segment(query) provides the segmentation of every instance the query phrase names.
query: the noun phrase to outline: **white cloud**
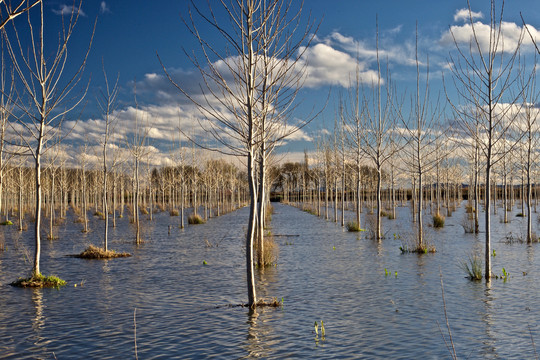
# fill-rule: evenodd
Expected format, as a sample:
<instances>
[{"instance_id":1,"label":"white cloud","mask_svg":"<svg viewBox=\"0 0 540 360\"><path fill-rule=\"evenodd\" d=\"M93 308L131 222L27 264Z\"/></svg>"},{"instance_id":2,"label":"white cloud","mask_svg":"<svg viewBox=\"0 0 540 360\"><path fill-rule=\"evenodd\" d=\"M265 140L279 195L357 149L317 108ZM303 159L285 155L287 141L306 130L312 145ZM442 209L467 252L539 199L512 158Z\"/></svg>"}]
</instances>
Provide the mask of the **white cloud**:
<instances>
[{"instance_id":1,"label":"white cloud","mask_svg":"<svg viewBox=\"0 0 540 360\"><path fill-rule=\"evenodd\" d=\"M62 4L58 9L54 9L52 10L55 14L63 16L64 15L70 15L73 13L77 13L78 10L80 16L86 16L85 12L80 8L75 7L71 5Z\"/></svg>"},{"instance_id":2,"label":"white cloud","mask_svg":"<svg viewBox=\"0 0 540 360\"><path fill-rule=\"evenodd\" d=\"M304 57L301 61L301 65L305 67L305 73L306 77L304 86L308 88L314 88L329 85L338 85L347 88L351 85L357 71L359 72L359 79L361 83L373 84L377 78L377 71L367 68L367 64L358 60L346 52L337 50L329 45L323 43L319 43L305 50Z\"/></svg>"},{"instance_id":3,"label":"white cloud","mask_svg":"<svg viewBox=\"0 0 540 360\"><path fill-rule=\"evenodd\" d=\"M416 66L414 44L410 42L396 42L393 36L401 31L401 25L383 32L391 36L384 37L380 40L378 52L379 58L386 62L386 58L391 62L402 65L411 66ZM377 58L377 48L362 40L358 40L348 36L345 36L334 30L329 36L318 40L333 48L342 50L361 61L367 63L374 63Z\"/></svg>"},{"instance_id":4,"label":"white cloud","mask_svg":"<svg viewBox=\"0 0 540 360\"><path fill-rule=\"evenodd\" d=\"M492 30L490 25L477 21L472 24L468 23L463 25L457 25L451 26L449 30L443 33L439 41L442 46L454 46L454 41L459 45L468 45L475 40L475 35L480 46L481 50L485 52L489 49L490 41ZM510 52L514 51L520 42L523 41L522 49L526 51L532 51L533 47L530 37L523 28L515 23L502 21L500 25L501 34L501 38L496 52ZM532 36L537 42L540 38L540 32L531 25L527 25ZM493 33L497 37L497 30ZM473 49L475 48L475 44L473 44Z\"/></svg>"},{"instance_id":5,"label":"white cloud","mask_svg":"<svg viewBox=\"0 0 540 360\"><path fill-rule=\"evenodd\" d=\"M108 5L105 1L102 1L100 4L100 13L104 14L105 13L110 13L111 11Z\"/></svg>"},{"instance_id":6,"label":"white cloud","mask_svg":"<svg viewBox=\"0 0 540 360\"><path fill-rule=\"evenodd\" d=\"M483 16L482 12L475 12L471 10L469 13L469 9L465 8L462 9L456 10L456 12L454 15L454 20L455 22L462 21L466 21L464 22L470 21L471 17L474 20L483 18Z\"/></svg>"}]
</instances>

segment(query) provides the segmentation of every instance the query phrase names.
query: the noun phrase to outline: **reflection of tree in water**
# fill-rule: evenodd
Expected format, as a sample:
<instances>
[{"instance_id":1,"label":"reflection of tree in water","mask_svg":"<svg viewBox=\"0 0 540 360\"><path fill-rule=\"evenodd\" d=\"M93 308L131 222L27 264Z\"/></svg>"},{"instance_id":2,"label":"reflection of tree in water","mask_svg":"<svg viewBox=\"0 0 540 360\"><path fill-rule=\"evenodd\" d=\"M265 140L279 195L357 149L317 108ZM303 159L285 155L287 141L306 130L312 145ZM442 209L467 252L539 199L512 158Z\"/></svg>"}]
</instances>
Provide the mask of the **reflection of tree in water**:
<instances>
[{"instance_id":1,"label":"reflection of tree in water","mask_svg":"<svg viewBox=\"0 0 540 360\"><path fill-rule=\"evenodd\" d=\"M248 326L248 331L245 348L248 354L245 358L254 358L267 357L273 352L272 345L278 341L273 342L272 338L275 332L270 325L269 317L272 317L277 311L281 311L280 308L268 307L267 306L250 309L247 314L248 316L247 322ZM260 299L268 300L273 297L278 297L277 290L277 268L274 266L258 267L256 274L258 278L256 282L257 286L257 293Z\"/></svg>"},{"instance_id":2,"label":"reflection of tree in water","mask_svg":"<svg viewBox=\"0 0 540 360\"><path fill-rule=\"evenodd\" d=\"M246 349L248 354L246 358L263 358L267 357L273 352L272 345L275 342L272 342L269 335L273 333L273 328L268 325L271 323L263 319L268 317L264 316L266 312L271 311L271 312L280 311L274 308L261 307L248 310L248 319L247 323L249 324L248 331ZM262 314L263 315L260 320L259 318Z\"/></svg>"},{"instance_id":3,"label":"reflection of tree in water","mask_svg":"<svg viewBox=\"0 0 540 360\"><path fill-rule=\"evenodd\" d=\"M264 267L258 267L256 273L257 277L257 292L261 299L267 299L274 297L278 297L279 294L277 294L278 288L276 285L277 281L277 267L273 266L268 266Z\"/></svg>"},{"instance_id":4,"label":"reflection of tree in water","mask_svg":"<svg viewBox=\"0 0 540 360\"><path fill-rule=\"evenodd\" d=\"M484 304L484 310L482 316L482 320L485 324L485 333L486 337L483 343L483 354L492 354L494 358L498 358L496 345L497 343L497 339L496 335L493 330L494 324L493 313L496 311L493 307L493 297L491 288L492 284L489 280L485 283L485 287L482 292L482 298L481 300ZM478 294L480 295L480 291Z\"/></svg>"},{"instance_id":5,"label":"reflection of tree in water","mask_svg":"<svg viewBox=\"0 0 540 360\"><path fill-rule=\"evenodd\" d=\"M32 300L34 308L34 315L32 319L32 329L34 332L33 336L29 337L32 344L31 352L38 358L43 358L37 354L42 354L44 358L50 358L51 352L47 350L46 346L47 342L45 338L41 335L45 327L45 320L43 298L43 289L34 288L31 289L32 293Z\"/></svg>"}]
</instances>

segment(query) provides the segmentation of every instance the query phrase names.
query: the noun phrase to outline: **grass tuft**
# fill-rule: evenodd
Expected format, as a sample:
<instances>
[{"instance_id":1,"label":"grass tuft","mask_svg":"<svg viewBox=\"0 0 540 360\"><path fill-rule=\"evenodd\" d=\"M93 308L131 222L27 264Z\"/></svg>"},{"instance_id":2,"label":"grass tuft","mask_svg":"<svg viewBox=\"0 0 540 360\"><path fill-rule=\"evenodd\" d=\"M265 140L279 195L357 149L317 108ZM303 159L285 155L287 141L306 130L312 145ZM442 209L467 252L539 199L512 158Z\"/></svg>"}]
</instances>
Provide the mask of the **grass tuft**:
<instances>
[{"instance_id":1,"label":"grass tuft","mask_svg":"<svg viewBox=\"0 0 540 360\"><path fill-rule=\"evenodd\" d=\"M260 251L258 251L258 257L262 257L258 263L265 267L275 265L277 261L278 255L278 247L271 233L272 232L267 232L264 237L264 249L261 255Z\"/></svg>"},{"instance_id":2,"label":"grass tuft","mask_svg":"<svg viewBox=\"0 0 540 360\"><path fill-rule=\"evenodd\" d=\"M445 224L445 217L439 214L435 214L433 217L433 227L436 228L443 228Z\"/></svg>"},{"instance_id":3,"label":"grass tuft","mask_svg":"<svg viewBox=\"0 0 540 360\"><path fill-rule=\"evenodd\" d=\"M194 214L193 214L188 217L188 224L194 225L199 224L204 224L205 222L201 216Z\"/></svg>"},{"instance_id":4,"label":"grass tuft","mask_svg":"<svg viewBox=\"0 0 540 360\"><path fill-rule=\"evenodd\" d=\"M74 256L78 258L89 259L107 259L123 257L128 257L132 255L128 253L120 253L113 250L108 250L106 251L102 248L97 247L90 245L89 247L79 254Z\"/></svg>"},{"instance_id":5,"label":"grass tuft","mask_svg":"<svg viewBox=\"0 0 540 360\"><path fill-rule=\"evenodd\" d=\"M5 221L0 223L0 225L5 225L3 226L9 225L13 225L13 222L9 220L7 220Z\"/></svg>"},{"instance_id":6,"label":"grass tuft","mask_svg":"<svg viewBox=\"0 0 540 360\"><path fill-rule=\"evenodd\" d=\"M20 278L9 285L20 287L47 287L58 288L66 285L66 281L63 280L55 276L46 276L40 274L27 278Z\"/></svg>"},{"instance_id":7,"label":"grass tuft","mask_svg":"<svg viewBox=\"0 0 540 360\"><path fill-rule=\"evenodd\" d=\"M169 211L170 216L179 216L179 210L175 209L173 209Z\"/></svg>"},{"instance_id":8,"label":"grass tuft","mask_svg":"<svg viewBox=\"0 0 540 360\"><path fill-rule=\"evenodd\" d=\"M481 258L478 254L469 255L468 261L462 261L460 264L461 269L464 270L468 277L472 281L476 281L481 280L483 276L482 271L483 263Z\"/></svg>"},{"instance_id":9,"label":"grass tuft","mask_svg":"<svg viewBox=\"0 0 540 360\"><path fill-rule=\"evenodd\" d=\"M346 223L346 227L349 232L362 232L366 230L364 229L362 229L357 222L353 221Z\"/></svg>"},{"instance_id":10,"label":"grass tuft","mask_svg":"<svg viewBox=\"0 0 540 360\"><path fill-rule=\"evenodd\" d=\"M468 205L465 207L466 213L471 214L469 213L473 213L475 212L475 208L473 206L469 205Z\"/></svg>"}]
</instances>

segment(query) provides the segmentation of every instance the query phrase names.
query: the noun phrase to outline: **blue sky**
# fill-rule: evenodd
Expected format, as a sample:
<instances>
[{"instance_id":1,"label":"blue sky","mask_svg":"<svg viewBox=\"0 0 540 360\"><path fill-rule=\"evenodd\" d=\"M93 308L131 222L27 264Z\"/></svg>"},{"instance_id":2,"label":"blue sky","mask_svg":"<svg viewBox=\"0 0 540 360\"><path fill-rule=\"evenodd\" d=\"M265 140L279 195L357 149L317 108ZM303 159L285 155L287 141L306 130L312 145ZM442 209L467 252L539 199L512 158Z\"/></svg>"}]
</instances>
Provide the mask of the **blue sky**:
<instances>
[{"instance_id":1,"label":"blue sky","mask_svg":"<svg viewBox=\"0 0 540 360\"><path fill-rule=\"evenodd\" d=\"M199 52L198 44L181 21L181 16L187 16L189 2L185 0L133 1L103 1L87 0L82 3L83 15L80 19L70 46L70 58L76 66L88 43L94 21L97 17L97 27L84 77L91 80L85 108L78 123L67 122L73 126L70 146L77 147L86 134L90 142L97 142L103 129L100 112L96 106L95 95L103 84L102 59L110 79L120 75L120 91L118 104L119 138L128 137L133 127L130 122L134 115L133 84L137 83L137 98L140 108L154 129L150 133L156 153L154 164L166 164L165 158L180 115L184 125L198 134L193 118L197 116L194 107L179 97L178 91L164 77L164 73L156 54L160 56L168 70L188 89L197 90L199 80L191 63L182 50ZM416 22L418 27L420 57L422 61L429 55L432 87L435 92L442 89L441 74L446 67L449 52L455 47L448 39L449 26L455 26L455 33L467 36L464 21L459 12L467 6L466 0L425 0L419 1L387 0L375 1L353 0L308 0L304 2L303 16L305 20L310 15L320 26L310 49L306 52L309 76L299 98L303 102L295 115L300 118L325 101L328 92L332 89L330 102L321 116L286 143L283 149L291 159L299 159L304 149L314 150L314 140L323 127L333 127L337 93L347 91L350 72L356 70L357 60L363 74L367 79L376 67L374 60L376 21L378 16L380 39L379 50L390 66L392 77L402 95L414 88L416 73L413 65ZM508 0L505 5L505 22L521 27L520 10L535 32L540 27L540 5L538 0ZM50 40L55 40L62 15L73 3L56 0L45 1L46 30ZM471 0L471 6L476 15L475 21L486 23L489 19L489 0ZM219 49L221 42L214 32L206 32L202 35ZM16 27L23 27L26 20L20 17L15 22ZM218 16L223 17L217 1L211 1L216 7ZM205 9L207 1L196 1ZM530 45L525 52L533 54Z\"/></svg>"}]
</instances>

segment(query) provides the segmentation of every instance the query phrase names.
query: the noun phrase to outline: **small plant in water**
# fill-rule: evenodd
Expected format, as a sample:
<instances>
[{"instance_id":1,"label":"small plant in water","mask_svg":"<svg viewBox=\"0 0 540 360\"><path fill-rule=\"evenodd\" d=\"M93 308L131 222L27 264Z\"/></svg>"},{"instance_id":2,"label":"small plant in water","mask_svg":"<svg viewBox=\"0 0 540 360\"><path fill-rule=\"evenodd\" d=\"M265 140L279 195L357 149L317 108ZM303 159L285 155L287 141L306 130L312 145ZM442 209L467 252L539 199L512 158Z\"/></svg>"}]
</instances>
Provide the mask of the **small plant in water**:
<instances>
[{"instance_id":1,"label":"small plant in water","mask_svg":"<svg viewBox=\"0 0 540 360\"><path fill-rule=\"evenodd\" d=\"M504 267L502 269L502 274L501 278L502 278L504 282L506 282L509 276L509 275L508 271L507 273Z\"/></svg>"},{"instance_id":2,"label":"small plant in water","mask_svg":"<svg viewBox=\"0 0 540 360\"><path fill-rule=\"evenodd\" d=\"M469 256L468 262L461 262L460 267L466 272L467 276L470 280L481 280L483 276L482 275L482 266L483 264L480 256L476 254L471 255L473 256Z\"/></svg>"},{"instance_id":3,"label":"small plant in water","mask_svg":"<svg viewBox=\"0 0 540 360\"><path fill-rule=\"evenodd\" d=\"M496 252L494 248L492 251L492 257L495 257L496 256Z\"/></svg>"},{"instance_id":4,"label":"small plant in water","mask_svg":"<svg viewBox=\"0 0 540 360\"><path fill-rule=\"evenodd\" d=\"M202 264L204 265L208 265L207 261L203 260Z\"/></svg>"}]
</instances>

